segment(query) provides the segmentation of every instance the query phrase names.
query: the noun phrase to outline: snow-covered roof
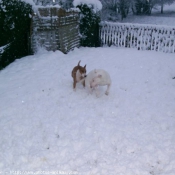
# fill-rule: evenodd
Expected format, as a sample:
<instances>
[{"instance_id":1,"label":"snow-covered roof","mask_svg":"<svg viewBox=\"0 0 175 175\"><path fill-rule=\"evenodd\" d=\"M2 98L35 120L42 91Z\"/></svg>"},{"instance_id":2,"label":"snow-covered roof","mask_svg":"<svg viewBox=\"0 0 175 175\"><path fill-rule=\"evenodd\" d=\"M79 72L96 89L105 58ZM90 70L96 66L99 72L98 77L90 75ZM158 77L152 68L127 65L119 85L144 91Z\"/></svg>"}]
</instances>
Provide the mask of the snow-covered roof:
<instances>
[{"instance_id":1,"label":"snow-covered roof","mask_svg":"<svg viewBox=\"0 0 175 175\"><path fill-rule=\"evenodd\" d=\"M98 0L74 0L73 3L73 4L75 7L82 4L85 4L89 6L92 6L94 11L96 12L101 10L102 8L102 3Z\"/></svg>"},{"instance_id":2,"label":"snow-covered roof","mask_svg":"<svg viewBox=\"0 0 175 175\"><path fill-rule=\"evenodd\" d=\"M39 5L34 2L34 0L22 0L22 1L27 3L31 5L32 5L33 10L36 11L38 10L36 9L43 7L41 8L47 7L45 8L50 7L54 7L61 8L61 6L60 5L56 3L54 4L53 5L51 0L51 3L46 5L46 6ZM54 1L52 2L54 3Z\"/></svg>"},{"instance_id":3,"label":"snow-covered roof","mask_svg":"<svg viewBox=\"0 0 175 175\"><path fill-rule=\"evenodd\" d=\"M33 0L20 0L27 3L33 6L35 6L35 4Z\"/></svg>"}]
</instances>

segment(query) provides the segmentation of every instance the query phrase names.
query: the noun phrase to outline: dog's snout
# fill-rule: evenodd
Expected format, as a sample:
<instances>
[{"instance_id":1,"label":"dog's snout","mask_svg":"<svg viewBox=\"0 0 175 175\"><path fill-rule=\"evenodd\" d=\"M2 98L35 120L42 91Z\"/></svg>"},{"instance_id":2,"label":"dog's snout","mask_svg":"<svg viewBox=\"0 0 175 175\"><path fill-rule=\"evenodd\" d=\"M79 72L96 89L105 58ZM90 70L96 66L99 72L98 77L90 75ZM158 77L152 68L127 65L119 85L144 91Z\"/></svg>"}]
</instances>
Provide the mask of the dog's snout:
<instances>
[{"instance_id":1,"label":"dog's snout","mask_svg":"<svg viewBox=\"0 0 175 175\"><path fill-rule=\"evenodd\" d=\"M86 77L87 77L87 75L83 76Z\"/></svg>"},{"instance_id":2,"label":"dog's snout","mask_svg":"<svg viewBox=\"0 0 175 175\"><path fill-rule=\"evenodd\" d=\"M86 76L86 74L82 74L82 77L85 78Z\"/></svg>"}]
</instances>

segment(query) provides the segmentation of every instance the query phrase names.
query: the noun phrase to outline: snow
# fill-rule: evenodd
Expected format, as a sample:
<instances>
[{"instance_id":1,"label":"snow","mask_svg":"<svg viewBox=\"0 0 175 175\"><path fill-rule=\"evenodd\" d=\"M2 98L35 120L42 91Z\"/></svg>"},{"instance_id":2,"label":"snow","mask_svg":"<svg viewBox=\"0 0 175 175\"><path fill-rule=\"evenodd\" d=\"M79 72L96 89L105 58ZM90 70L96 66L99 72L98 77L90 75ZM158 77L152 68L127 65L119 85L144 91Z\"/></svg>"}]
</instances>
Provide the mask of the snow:
<instances>
[{"instance_id":1,"label":"snow","mask_svg":"<svg viewBox=\"0 0 175 175\"><path fill-rule=\"evenodd\" d=\"M175 17L167 16L169 17L165 16L160 16L162 17L156 16L142 16L132 15L130 16L129 16L121 21L119 22L126 23L136 23L145 24L160 25L175 26Z\"/></svg>"},{"instance_id":2,"label":"snow","mask_svg":"<svg viewBox=\"0 0 175 175\"><path fill-rule=\"evenodd\" d=\"M6 44L8 45L2 46L0 48L0 53L1 55L10 44Z\"/></svg>"},{"instance_id":3,"label":"snow","mask_svg":"<svg viewBox=\"0 0 175 175\"><path fill-rule=\"evenodd\" d=\"M153 7L152 14L150 15L133 15L133 13L131 9L127 17L122 20L121 21L121 16L114 11L110 9L103 9L101 15L102 20L105 21L109 21L125 23L132 23L147 24L160 25L175 26L175 3L169 5L168 4L164 5L164 13L162 14L159 12L161 11L160 8L162 7L158 6L157 5L154 9Z\"/></svg>"},{"instance_id":4,"label":"snow","mask_svg":"<svg viewBox=\"0 0 175 175\"><path fill-rule=\"evenodd\" d=\"M150 51L138 51L135 49L131 49L111 47L105 48L80 48L70 52L66 55L58 51L54 52L40 51L35 55L23 57L22 59L17 60L0 72L0 138L1 142L0 147L0 175L20 173L23 174L31 173L44 174L51 174L108 175L175 175L175 169L175 78L175 71L174 67L175 63L175 58L173 54ZM81 60L81 66L87 65L87 73L96 68L101 68L106 70L111 75L112 83L110 93L107 97L104 93L106 87L99 87L100 97L96 97L95 93L89 94L79 83L75 92L72 87L72 82L71 71L75 65Z\"/></svg>"},{"instance_id":5,"label":"snow","mask_svg":"<svg viewBox=\"0 0 175 175\"><path fill-rule=\"evenodd\" d=\"M31 5L33 10L35 11L33 12L37 12L38 10L38 8L44 8L53 7L60 8L61 6L57 4L51 5L53 4L49 4L45 6L41 5L36 5L34 1L32 0L22 0L22 1ZM52 2L53 2L53 1L52 0Z\"/></svg>"},{"instance_id":6,"label":"snow","mask_svg":"<svg viewBox=\"0 0 175 175\"><path fill-rule=\"evenodd\" d=\"M73 3L74 7L78 7L76 6L83 4L84 5L85 4L91 7L91 6L94 8L92 9L96 11L94 12L100 11L102 8L102 3L98 0L74 0Z\"/></svg>"},{"instance_id":7,"label":"snow","mask_svg":"<svg viewBox=\"0 0 175 175\"><path fill-rule=\"evenodd\" d=\"M155 8L153 8L152 13L150 16L136 15L130 15L126 17L128 18L123 19L123 21L121 22L128 23L138 23L147 24L160 25L175 26L175 19L174 21L175 15L175 3L174 3L170 5L166 4L164 6L164 13L162 14L159 12L161 11L160 8L162 7L158 6Z\"/></svg>"},{"instance_id":8,"label":"snow","mask_svg":"<svg viewBox=\"0 0 175 175\"><path fill-rule=\"evenodd\" d=\"M160 8L162 7L158 6L154 8L153 7L152 14L150 16L142 15L128 15L126 19L125 17L121 22L126 23L134 23L147 24L160 25L175 26L175 3L174 3L170 5L166 4L164 6L164 13L162 14L159 12L161 11Z\"/></svg>"}]
</instances>

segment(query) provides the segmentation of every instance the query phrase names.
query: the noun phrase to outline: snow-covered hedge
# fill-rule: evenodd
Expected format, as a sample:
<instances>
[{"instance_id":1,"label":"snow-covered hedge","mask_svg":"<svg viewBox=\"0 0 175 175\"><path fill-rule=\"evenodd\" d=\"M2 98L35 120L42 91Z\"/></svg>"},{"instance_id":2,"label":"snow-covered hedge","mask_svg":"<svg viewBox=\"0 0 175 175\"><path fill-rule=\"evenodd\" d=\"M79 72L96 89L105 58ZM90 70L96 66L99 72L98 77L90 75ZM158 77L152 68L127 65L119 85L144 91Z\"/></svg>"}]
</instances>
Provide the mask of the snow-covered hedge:
<instances>
[{"instance_id":1,"label":"snow-covered hedge","mask_svg":"<svg viewBox=\"0 0 175 175\"><path fill-rule=\"evenodd\" d=\"M81 39L80 41L81 45L81 46L90 47L99 47L100 45L99 28L100 20L101 22L99 14L96 12L102 8L102 4L100 7L101 2L98 0L74 0L73 5L80 10L80 21L79 28Z\"/></svg>"},{"instance_id":2,"label":"snow-covered hedge","mask_svg":"<svg viewBox=\"0 0 175 175\"><path fill-rule=\"evenodd\" d=\"M31 19L32 9L31 5L19 0L18 1L14 0L0 0L0 69L4 68L6 66L15 60L15 59L20 58L29 54L30 52L30 44L28 36L29 36Z\"/></svg>"},{"instance_id":3,"label":"snow-covered hedge","mask_svg":"<svg viewBox=\"0 0 175 175\"><path fill-rule=\"evenodd\" d=\"M162 26L153 25L139 24L119 23L103 22L101 24L100 36L103 45L115 45L119 47L123 47L136 48L139 50L151 50L167 52L171 53L175 53L175 28L172 27Z\"/></svg>"}]
</instances>

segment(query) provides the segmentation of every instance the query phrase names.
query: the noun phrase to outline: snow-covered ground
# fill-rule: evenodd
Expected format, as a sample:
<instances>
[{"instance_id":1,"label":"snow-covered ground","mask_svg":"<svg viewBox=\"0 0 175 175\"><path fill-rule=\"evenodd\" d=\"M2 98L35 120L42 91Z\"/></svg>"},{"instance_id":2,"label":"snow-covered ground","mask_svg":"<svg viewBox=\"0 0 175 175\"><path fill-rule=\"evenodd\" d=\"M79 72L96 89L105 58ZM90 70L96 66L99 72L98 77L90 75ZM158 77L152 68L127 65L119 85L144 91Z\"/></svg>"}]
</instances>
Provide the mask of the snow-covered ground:
<instances>
[{"instance_id":1,"label":"snow-covered ground","mask_svg":"<svg viewBox=\"0 0 175 175\"><path fill-rule=\"evenodd\" d=\"M0 170L0 174L4 175L9 174L63 174L96 175L175 175L175 78L175 58L174 54L150 51L138 51L135 49L130 49L111 47L109 48L84 48L76 49L65 55L58 51L54 52L41 51L37 54L32 56L28 56L14 62L0 72ZM97 98L94 93L90 94L79 84L75 93L72 88L72 82L71 71L75 67L80 59L82 65L87 64L87 73L95 68L101 68L108 71L112 80L112 86L109 96L104 95L105 87L100 87L101 96Z\"/></svg>"}]
</instances>

